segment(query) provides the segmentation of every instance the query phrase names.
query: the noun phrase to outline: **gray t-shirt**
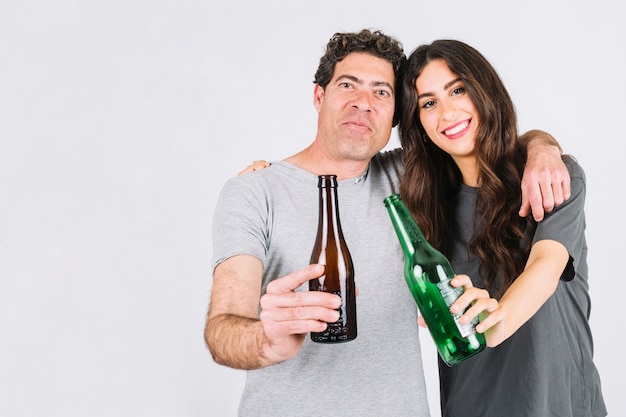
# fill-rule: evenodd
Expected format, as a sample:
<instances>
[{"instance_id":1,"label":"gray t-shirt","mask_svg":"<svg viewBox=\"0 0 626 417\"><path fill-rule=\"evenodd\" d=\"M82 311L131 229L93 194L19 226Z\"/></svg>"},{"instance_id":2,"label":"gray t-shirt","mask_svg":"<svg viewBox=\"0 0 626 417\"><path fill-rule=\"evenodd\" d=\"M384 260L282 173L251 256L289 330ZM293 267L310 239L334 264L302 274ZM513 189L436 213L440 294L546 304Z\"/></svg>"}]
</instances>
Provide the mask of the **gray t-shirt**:
<instances>
[{"instance_id":1,"label":"gray t-shirt","mask_svg":"<svg viewBox=\"0 0 626 417\"><path fill-rule=\"evenodd\" d=\"M356 285L358 289L357 304L358 337L353 341L332 345L314 343L307 337L301 350L296 357L275 365L248 372L239 408L239 416L296 417L302 416L355 417L379 416L409 417L429 416L429 411L418 336L417 309L403 277L404 264L402 251L383 202L384 198L397 191L398 178L402 170L402 154L398 150L379 154L373 158L364 176L338 182L339 210L343 232L354 263ZM227 182L220 195L213 221L213 266L232 256L246 254L259 258L264 266L262 291L270 281L307 265L312 251L317 229L318 213L318 176L279 160L261 171L236 177Z\"/></svg>"},{"instance_id":2,"label":"gray t-shirt","mask_svg":"<svg viewBox=\"0 0 626 417\"><path fill-rule=\"evenodd\" d=\"M584 202L585 198L585 176L581 167L570 158L566 163L570 172L572 193L571 198L548 215L538 225L532 242L548 239L560 242L567 248L572 259L575 275L571 281L561 280L555 292L532 318L507 340L496 348L488 348L476 356L452 367L439 363L442 417L599 417L607 415L601 391L600 379L593 361L593 341L589 325L590 301L588 290L587 248L585 238ZM482 286L478 272L479 260L467 250L472 233L473 216L477 189L463 186L459 193L456 211L457 230L454 254L450 259L456 273L469 275L476 286Z\"/></svg>"}]
</instances>

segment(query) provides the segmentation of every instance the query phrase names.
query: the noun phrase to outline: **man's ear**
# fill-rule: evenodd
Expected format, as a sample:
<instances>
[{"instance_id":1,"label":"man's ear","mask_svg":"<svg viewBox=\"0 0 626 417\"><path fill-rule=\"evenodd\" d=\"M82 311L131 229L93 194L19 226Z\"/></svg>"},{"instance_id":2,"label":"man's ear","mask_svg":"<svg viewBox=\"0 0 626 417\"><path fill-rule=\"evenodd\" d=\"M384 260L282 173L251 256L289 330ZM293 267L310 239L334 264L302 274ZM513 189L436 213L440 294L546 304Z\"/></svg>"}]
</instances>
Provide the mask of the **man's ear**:
<instances>
[{"instance_id":1,"label":"man's ear","mask_svg":"<svg viewBox=\"0 0 626 417\"><path fill-rule=\"evenodd\" d=\"M314 105L318 112L319 112L324 96L325 92L323 86L322 88L319 84L315 84L314 87Z\"/></svg>"}]
</instances>

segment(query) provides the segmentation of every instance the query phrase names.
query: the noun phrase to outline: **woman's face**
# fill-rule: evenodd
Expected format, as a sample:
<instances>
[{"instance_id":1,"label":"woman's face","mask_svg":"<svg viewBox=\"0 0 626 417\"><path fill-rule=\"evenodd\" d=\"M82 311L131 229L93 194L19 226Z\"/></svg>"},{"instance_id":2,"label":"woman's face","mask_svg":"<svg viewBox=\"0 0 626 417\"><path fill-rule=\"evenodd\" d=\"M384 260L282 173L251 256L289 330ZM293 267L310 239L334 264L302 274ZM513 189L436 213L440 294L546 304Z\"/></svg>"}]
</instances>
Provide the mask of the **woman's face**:
<instances>
[{"instance_id":1,"label":"woman's face","mask_svg":"<svg viewBox=\"0 0 626 417\"><path fill-rule=\"evenodd\" d=\"M474 151L475 137L480 122L478 113L462 81L457 74L453 73L443 59L437 59L428 63L423 69L416 81L416 86L418 98L418 108L420 120L429 138L441 149L451 155L461 170L465 167L475 165Z\"/></svg>"}]
</instances>

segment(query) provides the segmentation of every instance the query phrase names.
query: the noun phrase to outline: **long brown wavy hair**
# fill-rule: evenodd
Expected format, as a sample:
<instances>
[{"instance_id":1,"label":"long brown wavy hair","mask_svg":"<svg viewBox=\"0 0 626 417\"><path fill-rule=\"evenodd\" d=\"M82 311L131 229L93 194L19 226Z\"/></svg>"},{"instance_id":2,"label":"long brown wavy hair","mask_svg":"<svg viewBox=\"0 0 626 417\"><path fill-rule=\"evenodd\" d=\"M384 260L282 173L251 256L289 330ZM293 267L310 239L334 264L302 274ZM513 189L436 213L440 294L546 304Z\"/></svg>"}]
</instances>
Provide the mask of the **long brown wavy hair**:
<instances>
[{"instance_id":1,"label":"long brown wavy hair","mask_svg":"<svg viewBox=\"0 0 626 417\"><path fill-rule=\"evenodd\" d=\"M405 160L405 172L400 185L400 193L430 243L448 256L452 255L452 237L457 226L453 216L455 200L462 181L461 173L450 155L438 148L428 137L420 121L416 87L416 81L425 66L432 60L443 59L451 70L460 77L467 93L476 107L480 120L475 139L475 153L479 169L477 202L474 214L474 231L469 250L481 260L480 273L486 288L500 295L523 270L530 248L525 228L536 226L532 218L520 218L518 212L521 202L521 178L526 159L525 147L521 146L517 129L517 119L513 103L499 76L484 56L471 46L457 40L438 40L428 45L423 45L414 50L407 60L401 92L402 104L399 132ZM503 287L496 284L499 275L504 280Z\"/></svg>"}]
</instances>

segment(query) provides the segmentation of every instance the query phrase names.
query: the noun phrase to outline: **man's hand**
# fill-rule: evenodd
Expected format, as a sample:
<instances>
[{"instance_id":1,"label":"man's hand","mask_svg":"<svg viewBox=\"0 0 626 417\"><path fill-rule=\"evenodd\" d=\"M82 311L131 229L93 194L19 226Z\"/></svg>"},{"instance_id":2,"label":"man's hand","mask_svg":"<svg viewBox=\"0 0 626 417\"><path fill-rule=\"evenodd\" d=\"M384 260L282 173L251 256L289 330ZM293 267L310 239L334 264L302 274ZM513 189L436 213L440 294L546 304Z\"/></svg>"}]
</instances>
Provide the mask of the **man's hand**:
<instances>
[{"instance_id":1,"label":"man's hand","mask_svg":"<svg viewBox=\"0 0 626 417\"><path fill-rule=\"evenodd\" d=\"M262 310L260 316L267 339L267 348L264 354L273 362L279 362L295 356L299 351L308 332L321 332L325 330L328 322L335 322L340 318L337 310L341 304L341 298L333 294L317 291L295 291L298 287L312 279L320 277L324 272L324 265L314 264L280 278L274 280L268 284L266 292L261 298L260 302Z\"/></svg>"},{"instance_id":2,"label":"man's hand","mask_svg":"<svg viewBox=\"0 0 626 417\"><path fill-rule=\"evenodd\" d=\"M560 149L554 145L533 141L528 144L527 155L527 162L522 180L522 203L518 215L525 217L532 213L535 221L542 221L545 213L549 213L557 206L561 204L570 197L571 193L569 173L561 158Z\"/></svg>"},{"instance_id":3,"label":"man's hand","mask_svg":"<svg viewBox=\"0 0 626 417\"><path fill-rule=\"evenodd\" d=\"M216 363L238 369L257 369L275 364L295 356L301 347L307 332L325 330L328 322L336 322L340 316L337 310L341 303L340 297L331 293L302 291L294 291L309 280L320 277L324 272L324 266L316 264L277 278L267 285L266 294L260 297L263 265L258 258L248 255L236 255L219 264L214 271L211 299L205 330L205 340ZM259 319L259 305L262 309Z\"/></svg>"},{"instance_id":4,"label":"man's hand","mask_svg":"<svg viewBox=\"0 0 626 417\"><path fill-rule=\"evenodd\" d=\"M252 162L252 163L242 170L237 174L238 176L247 173L262 169L269 167L271 163L264 160L256 160Z\"/></svg>"}]
</instances>

